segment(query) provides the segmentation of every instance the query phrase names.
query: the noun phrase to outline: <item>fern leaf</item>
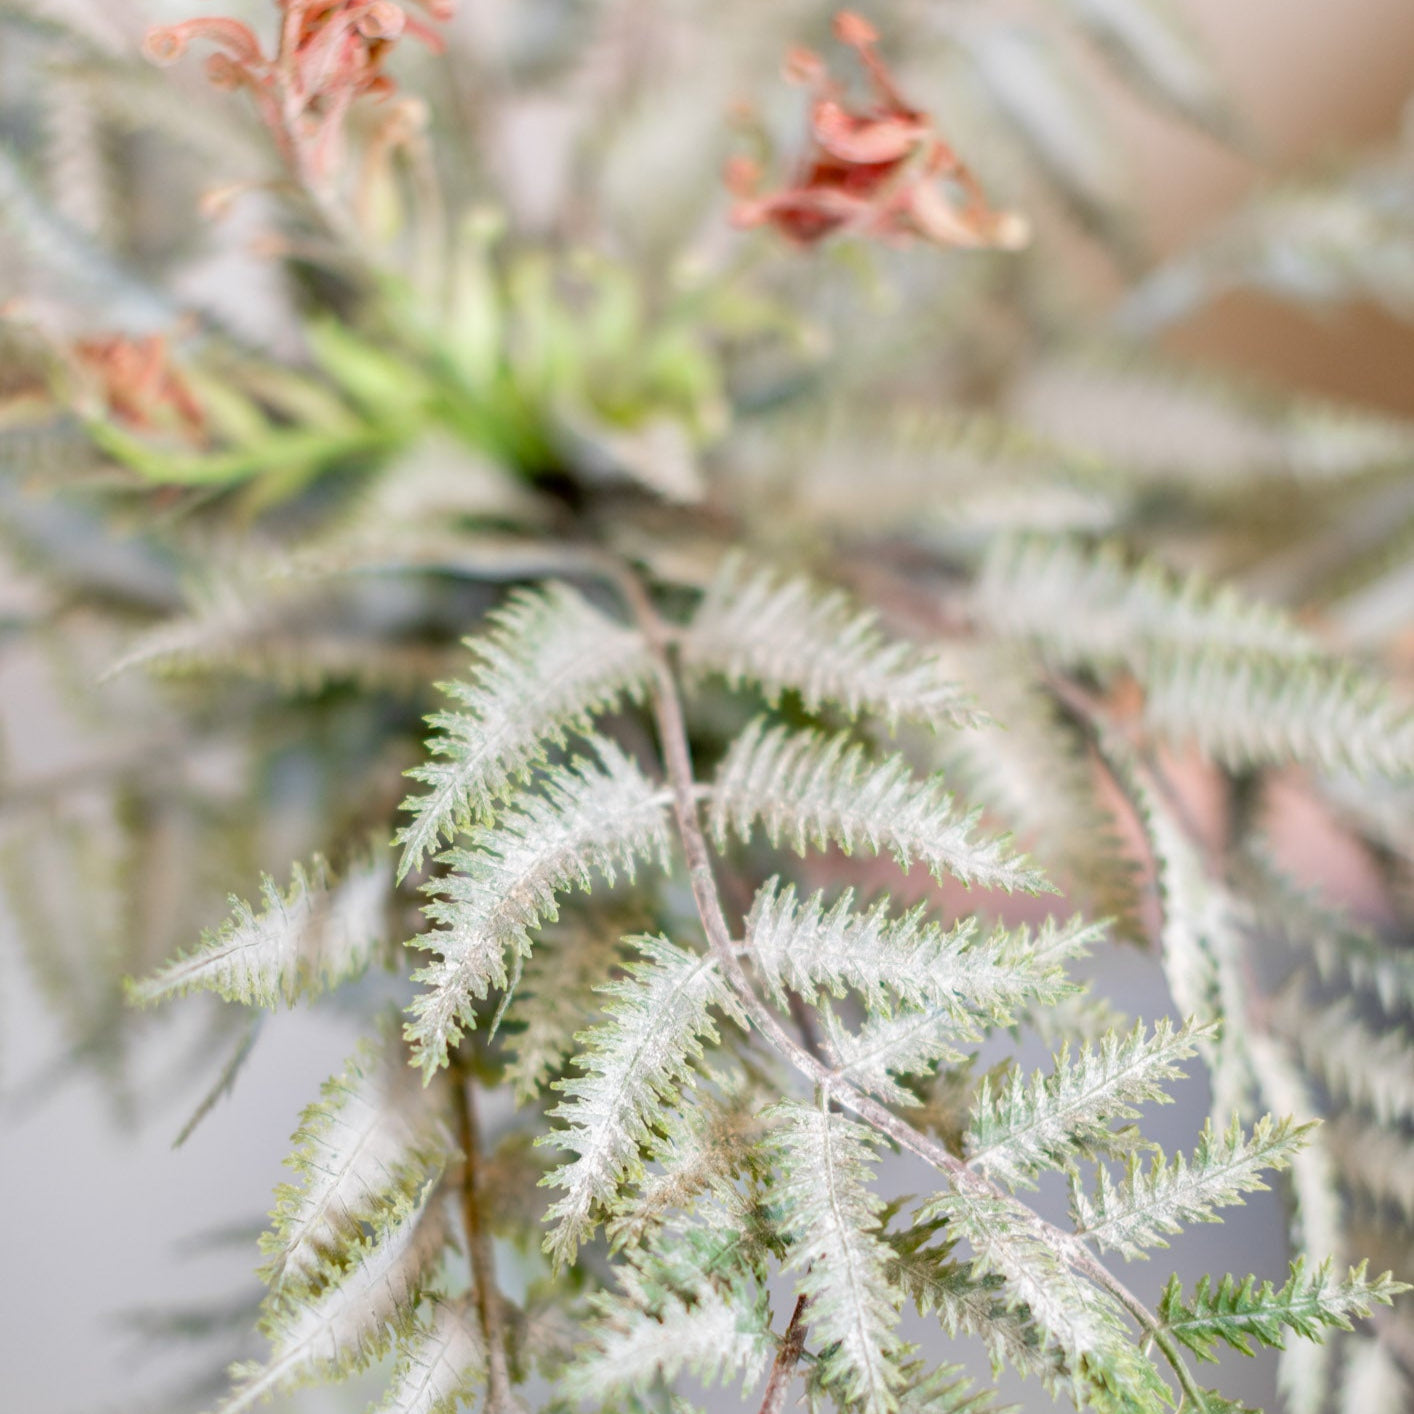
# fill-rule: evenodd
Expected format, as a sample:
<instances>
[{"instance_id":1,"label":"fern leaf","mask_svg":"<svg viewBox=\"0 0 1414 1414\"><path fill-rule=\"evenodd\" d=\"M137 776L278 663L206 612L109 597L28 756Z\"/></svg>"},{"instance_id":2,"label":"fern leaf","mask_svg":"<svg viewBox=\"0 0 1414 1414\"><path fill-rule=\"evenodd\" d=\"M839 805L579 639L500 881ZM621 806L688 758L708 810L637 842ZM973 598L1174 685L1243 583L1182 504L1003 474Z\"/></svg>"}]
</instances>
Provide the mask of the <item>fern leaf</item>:
<instances>
[{"instance_id":1,"label":"fern leaf","mask_svg":"<svg viewBox=\"0 0 1414 1414\"><path fill-rule=\"evenodd\" d=\"M1003 1279L1003 1296L1013 1304L1025 1307L1041 1334L1045 1347L1053 1347L1063 1355L1077 1395L1082 1388L1098 1407L1139 1410L1155 1408L1168 1401L1167 1387L1153 1366L1136 1347L1118 1307L1108 1297L1079 1277L1030 1209L987 1188L971 1174L957 1177L953 1189L926 1202L918 1213L920 1220L944 1219L955 1236L966 1239L973 1251L972 1275L976 1281L996 1272Z\"/></svg>"},{"instance_id":2,"label":"fern leaf","mask_svg":"<svg viewBox=\"0 0 1414 1414\"><path fill-rule=\"evenodd\" d=\"M1338 1162L1346 1181L1376 1204L1387 1204L1400 1212L1406 1222L1414 1226L1414 1141L1403 1131L1362 1119L1352 1114L1341 1114L1330 1122L1330 1150Z\"/></svg>"},{"instance_id":3,"label":"fern leaf","mask_svg":"<svg viewBox=\"0 0 1414 1414\"><path fill-rule=\"evenodd\" d=\"M929 921L923 904L903 915L891 915L887 898L862 911L854 909L854 890L847 890L828 908L822 891L798 903L794 884L782 888L775 877L758 892L745 928L752 961L778 1001L784 1003L789 988L813 1004L825 990L840 998L850 988L860 993L870 1012L888 1012L896 1005L952 1009L965 1034L974 1034L977 1021L1007 1024L1023 1006L1058 1001L1068 988L1062 963L1102 937L1103 930L1076 918L1058 928L1051 920L1039 938L1025 927L1010 930L999 927L981 936L977 918L969 917L949 930Z\"/></svg>"},{"instance_id":4,"label":"fern leaf","mask_svg":"<svg viewBox=\"0 0 1414 1414\"><path fill-rule=\"evenodd\" d=\"M562 1069L575 1052L574 1035L590 1026L601 1012L602 998L597 989L617 963L622 931L576 918L569 925L543 930L522 971L520 984L507 1010L506 1042L510 1057L505 1075L520 1102L527 1103L544 1093L549 1080Z\"/></svg>"},{"instance_id":5,"label":"fern leaf","mask_svg":"<svg viewBox=\"0 0 1414 1414\"><path fill-rule=\"evenodd\" d=\"M430 1320L420 1326L413 1338L403 1343L403 1353L388 1392L372 1414L453 1414L472 1405L476 1388L484 1381L485 1351L470 1301L437 1301Z\"/></svg>"},{"instance_id":6,"label":"fern leaf","mask_svg":"<svg viewBox=\"0 0 1414 1414\"><path fill-rule=\"evenodd\" d=\"M1043 1169L1060 1167L1075 1158L1132 1149L1141 1140L1132 1128L1118 1133L1109 1127L1114 1119L1136 1120L1140 1103L1168 1101L1165 1084L1184 1075L1179 1062L1195 1054L1197 1027L1187 1025L1177 1030L1162 1019L1148 1037L1141 1022L1126 1037L1113 1032L1096 1045L1084 1044L1071 1059L1068 1045L1056 1057L1053 1072L1026 1079L1017 1071L997 1094L985 1078L976 1101L966 1143L971 1165L1011 1187L1034 1187L1034 1176Z\"/></svg>"},{"instance_id":7,"label":"fern leaf","mask_svg":"<svg viewBox=\"0 0 1414 1414\"><path fill-rule=\"evenodd\" d=\"M262 1327L274 1349L268 1365L236 1367L237 1387L220 1407L219 1414L239 1414L270 1396L315 1379L347 1376L385 1354L396 1336L406 1337L413 1328L415 1302L429 1271L447 1243L447 1231L443 1206L423 1193L423 1201L379 1235L354 1248L343 1276L326 1286L313 1288L290 1287L279 1294Z\"/></svg>"},{"instance_id":8,"label":"fern leaf","mask_svg":"<svg viewBox=\"0 0 1414 1414\"><path fill-rule=\"evenodd\" d=\"M402 1047L380 1036L361 1043L341 1074L325 1083L319 1101L305 1110L295 1137L296 1148L287 1162L298 1173L300 1181L279 1187L272 1230L262 1238L262 1248L271 1258L261 1273L271 1284L310 1283L327 1271L343 1244L357 1241L366 1225L376 1225L395 1204L409 1201L448 1160L454 1146L445 1121L446 1098L443 1089L419 1086Z\"/></svg>"},{"instance_id":9,"label":"fern leaf","mask_svg":"<svg viewBox=\"0 0 1414 1414\"><path fill-rule=\"evenodd\" d=\"M628 979L606 985L608 1021L578 1037L584 1048L577 1060L584 1076L555 1083L568 1098L551 1113L566 1124L541 1141L575 1153L575 1158L548 1176L544 1182L566 1190L546 1215L557 1224L544 1243L557 1265L571 1260L592 1229L595 1209L611 1205L623 1184L642 1175L640 1151L666 1107L674 1102L703 1046L719 1039L710 1011L716 1007L744 1027L746 1019L717 973L712 958L683 951L661 937L634 940L645 961L630 966Z\"/></svg>"},{"instance_id":10,"label":"fern leaf","mask_svg":"<svg viewBox=\"0 0 1414 1414\"><path fill-rule=\"evenodd\" d=\"M894 1330L899 1316L888 1275L892 1252L878 1231L884 1203L868 1189L876 1141L873 1132L838 1115L789 1102L776 1108L781 1127L773 1138L780 1165L773 1193L779 1205L781 1230L789 1244L786 1267L800 1271L796 1290L808 1297L812 1334L823 1347L818 1376L836 1395L870 1414L888 1414L898 1408L902 1346Z\"/></svg>"},{"instance_id":11,"label":"fern leaf","mask_svg":"<svg viewBox=\"0 0 1414 1414\"><path fill-rule=\"evenodd\" d=\"M1103 1165L1098 1169L1098 1187L1093 1200L1085 1196L1073 1175L1072 1213L1077 1232L1132 1259L1145 1256L1144 1247L1167 1246L1165 1235L1179 1233L1187 1223L1220 1221L1213 1212L1217 1207L1243 1203L1242 1194L1266 1189L1261 1173L1286 1167L1291 1153L1305 1142L1310 1126L1265 1116L1247 1137L1236 1118L1225 1133L1206 1125L1191 1163L1178 1154L1169 1162L1160 1157L1146 1171L1135 1157L1129 1160L1123 1179L1116 1185Z\"/></svg>"},{"instance_id":12,"label":"fern leaf","mask_svg":"<svg viewBox=\"0 0 1414 1414\"><path fill-rule=\"evenodd\" d=\"M696 1262L689 1246L687 1262L680 1250L666 1272L657 1270L651 1252L616 1268L622 1291L595 1299L598 1318L591 1329L591 1342L580 1349L560 1380L566 1394L595 1408L637 1407L630 1400L691 1371L705 1386L739 1377L744 1388L757 1380L771 1355L770 1314L764 1295L729 1264Z\"/></svg>"},{"instance_id":13,"label":"fern leaf","mask_svg":"<svg viewBox=\"0 0 1414 1414\"><path fill-rule=\"evenodd\" d=\"M1214 1287L1210 1277L1201 1278L1190 1300L1185 1298L1179 1276L1170 1277L1156 1311L1165 1329L1203 1359L1216 1360L1213 1349L1222 1342L1248 1355L1254 1354L1253 1341L1282 1349L1286 1330L1310 1340L1321 1340L1323 1328L1352 1329L1352 1319L1368 1316L1374 1304L1390 1304L1395 1295L1410 1288L1387 1273L1373 1280L1366 1279L1366 1263L1351 1269L1344 1281L1336 1277L1329 1261L1309 1272L1303 1259L1293 1262L1288 1282L1278 1289L1249 1275L1240 1283L1229 1274Z\"/></svg>"},{"instance_id":14,"label":"fern leaf","mask_svg":"<svg viewBox=\"0 0 1414 1414\"><path fill-rule=\"evenodd\" d=\"M365 972L386 938L393 880L390 860L381 851L351 865L342 878L334 881L321 857L316 856L309 871L296 864L290 889L283 895L268 876L262 881L263 909L259 914L246 902L232 896L233 915L225 924L204 934L198 947L171 961L150 978L129 984L130 996L141 1005L149 1005L198 990L212 991L228 1001L269 1008L294 1005L301 997L315 994Z\"/></svg>"},{"instance_id":15,"label":"fern leaf","mask_svg":"<svg viewBox=\"0 0 1414 1414\"><path fill-rule=\"evenodd\" d=\"M1363 1021L1350 997L1315 1012L1304 1006L1293 992L1279 1003L1275 1014L1280 1031L1291 1039L1308 1068L1330 1088L1356 1105L1367 1107L1384 1125L1414 1119L1414 1038L1399 1028L1377 1031Z\"/></svg>"},{"instance_id":16,"label":"fern leaf","mask_svg":"<svg viewBox=\"0 0 1414 1414\"><path fill-rule=\"evenodd\" d=\"M953 1009L905 1010L889 1015L867 1017L856 1032L846 1028L831 1008L821 1012L825 1031L824 1047L836 1078L872 1094L887 1103L910 1107L918 1105L918 1096L899 1082L898 1077L925 1077L934 1075L941 1066L959 1064L966 1054L957 1048L960 1027Z\"/></svg>"},{"instance_id":17,"label":"fern leaf","mask_svg":"<svg viewBox=\"0 0 1414 1414\"><path fill-rule=\"evenodd\" d=\"M1071 1382L1063 1353L1046 1340L1024 1306L1006 1300L1003 1279L994 1272L978 1276L953 1258L953 1245L932 1243L943 1223L911 1220L904 1230L885 1235L895 1254L889 1269L891 1283L910 1298L922 1316L936 1310L940 1323L951 1339L962 1333L979 1337L985 1345L994 1378L1007 1368L1025 1376L1035 1376L1051 1396L1058 1399Z\"/></svg>"},{"instance_id":18,"label":"fern leaf","mask_svg":"<svg viewBox=\"0 0 1414 1414\"><path fill-rule=\"evenodd\" d=\"M471 822L486 817L497 801L543 757L550 743L564 744L567 731L588 732L593 718L625 697L639 701L652 668L652 656L640 634L611 621L566 584L555 584L541 590L521 590L491 616L491 630L467 641L480 663L472 683L454 683L444 687L460 707L428 719L438 731L428 745L437 759L408 773L431 789L426 795L410 797L404 807L414 817L395 838L403 847L399 877L416 868L443 838L450 839Z\"/></svg>"},{"instance_id":19,"label":"fern leaf","mask_svg":"<svg viewBox=\"0 0 1414 1414\"><path fill-rule=\"evenodd\" d=\"M1333 770L1340 769L1404 778L1414 773L1414 710L1395 699L1382 679L1348 664L1322 658L1293 663L1277 656L1240 656L1213 650L1155 655L1146 675L1145 720L1173 740L1196 743L1215 760L1240 771L1256 765L1302 762Z\"/></svg>"},{"instance_id":20,"label":"fern leaf","mask_svg":"<svg viewBox=\"0 0 1414 1414\"><path fill-rule=\"evenodd\" d=\"M1218 588L1197 574L1182 579L1152 560L1134 566L1121 546L1110 543L1093 552L1066 538L1018 537L993 542L974 590L974 611L998 633L1031 641L1059 668L1126 666L1141 675L1155 650L1183 649L1267 655L1289 661L1320 657L1320 645L1279 610L1245 599L1229 587Z\"/></svg>"},{"instance_id":21,"label":"fern leaf","mask_svg":"<svg viewBox=\"0 0 1414 1414\"><path fill-rule=\"evenodd\" d=\"M953 679L943 653L902 642L890 642L877 628L877 614L855 608L843 591L822 591L805 578L782 578L769 571L748 572L740 556L728 556L705 595L682 641L683 662L692 672L721 672L734 687L747 680L761 685L773 707L787 690L797 691L809 711L838 705L853 719L868 711L894 726L902 719L933 726L974 724L978 717Z\"/></svg>"},{"instance_id":22,"label":"fern leaf","mask_svg":"<svg viewBox=\"0 0 1414 1414\"><path fill-rule=\"evenodd\" d=\"M668 802L619 748L599 739L597 764L582 760L548 774L539 796L529 797L471 838L472 849L451 851L443 857L455 872L424 887L444 895L423 907L428 919L442 926L414 942L442 957L413 975L428 987L413 1003L405 1035L414 1048L414 1059L428 1075L447 1062L449 1047L475 1022L474 1003L486 997L490 988L508 986L507 953L522 958L530 952L530 930L557 916L556 893L576 886L587 889L595 870L611 882L620 868L632 878L637 860L655 858L665 865L669 841L664 817Z\"/></svg>"},{"instance_id":23,"label":"fern leaf","mask_svg":"<svg viewBox=\"0 0 1414 1414\"><path fill-rule=\"evenodd\" d=\"M877 854L887 849L905 870L915 861L924 863L936 879L950 873L965 884L1032 892L1052 891L1042 876L1021 858L1009 854L1003 839L974 840L972 833L977 814L960 815L938 776L920 782L900 755L873 762L862 746L846 738L808 731L794 732L758 720L736 739L723 762L712 794L711 823L719 845L724 846L730 829L749 840L754 821L761 820L773 845L785 837L801 855L812 845L822 849L833 840L848 852L862 846Z\"/></svg>"}]
</instances>

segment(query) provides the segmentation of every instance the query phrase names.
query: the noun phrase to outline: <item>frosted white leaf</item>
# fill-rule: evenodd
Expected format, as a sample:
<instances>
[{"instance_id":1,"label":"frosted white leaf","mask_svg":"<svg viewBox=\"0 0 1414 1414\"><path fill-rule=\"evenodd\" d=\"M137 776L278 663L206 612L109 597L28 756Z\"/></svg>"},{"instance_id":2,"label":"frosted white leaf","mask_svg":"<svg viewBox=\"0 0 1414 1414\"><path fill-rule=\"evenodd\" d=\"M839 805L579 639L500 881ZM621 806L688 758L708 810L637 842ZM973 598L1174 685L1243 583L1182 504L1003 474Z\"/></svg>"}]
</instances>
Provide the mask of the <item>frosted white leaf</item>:
<instances>
[{"instance_id":1,"label":"frosted white leaf","mask_svg":"<svg viewBox=\"0 0 1414 1414\"><path fill-rule=\"evenodd\" d=\"M605 985L607 1021L578 1037L583 1047L576 1061L583 1075L555 1083L567 1098L550 1113L566 1123L541 1141L576 1155L544 1181L566 1191L546 1215L555 1225L543 1244L557 1264L570 1261L593 1227L596 1209L610 1206L624 1184L638 1178L643 1170L641 1151L663 1111L675 1103L696 1059L719 1037L710 1012L716 1007L744 1027L745 1017L718 974L711 956L685 952L662 938L642 938L634 941L645 960L630 966L628 979Z\"/></svg>"},{"instance_id":2,"label":"frosted white leaf","mask_svg":"<svg viewBox=\"0 0 1414 1414\"><path fill-rule=\"evenodd\" d=\"M307 1289L291 1287L279 1293L262 1326L274 1349L268 1364L236 1368L238 1385L219 1409L219 1414L239 1414L265 1399L316 1378L338 1377L358 1371L387 1352L394 1338L411 1330L415 1305L424 1280L448 1240L445 1215L441 1202L425 1199L375 1239L356 1248L346 1273L329 1285Z\"/></svg>"},{"instance_id":3,"label":"frosted white leaf","mask_svg":"<svg viewBox=\"0 0 1414 1414\"><path fill-rule=\"evenodd\" d=\"M781 1126L773 1141L781 1157L774 1193L781 1207L780 1227L788 1242L787 1268L798 1271L797 1289L808 1297L812 1338L824 1347L816 1377L839 1396L869 1414L885 1414L898 1408L903 1347L894 1329L900 1316L888 1274L893 1252L878 1232L883 1201L868 1188L878 1137L870 1130L839 1115L789 1102L775 1108Z\"/></svg>"},{"instance_id":4,"label":"frosted white leaf","mask_svg":"<svg viewBox=\"0 0 1414 1414\"><path fill-rule=\"evenodd\" d=\"M836 842L848 853L861 846L876 854L887 850L905 870L915 862L923 862L937 879L949 873L966 884L1032 892L1051 891L1043 876L1020 857L1009 853L1006 839L973 839L978 812L963 815L937 775L922 781L915 777L904 758L897 755L877 760L846 736L790 730L757 720L733 742L712 790L711 825L719 845L724 846L729 830L749 840L753 823L760 820L774 845L785 839L800 853Z\"/></svg>"},{"instance_id":5,"label":"frosted white leaf","mask_svg":"<svg viewBox=\"0 0 1414 1414\"><path fill-rule=\"evenodd\" d=\"M406 1345L391 1386L372 1414L451 1414L472 1406L476 1388L482 1383L485 1369L485 1350L470 1300L437 1301L431 1318Z\"/></svg>"},{"instance_id":6,"label":"frosted white leaf","mask_svg":"<svg viewBox=\"0 0 1414 1414\"><path fill-rule=\"evenodd\" d=\"M1139 1103L1169 1101L1166 1085L1184 1074L1179 1063L1194 1054L1196 1026L1188 1025L1176 1030L1163 1019L1148 1037L1141 1022L1126 1037L1112 1032L1095 1045L1085 1043L1072 1058L1068 1044L1056 1057L1051 1074L1036 1073L1029 1081L1017 1070L997 1092L985 1077L978 1093L965 1142L971 1165L1010 1186L1033 1186L1034 1175L1044 1169L1061 1167L1072 1157L1132 1149L1138 1140L1136 1133L1112 1131L1111 1121L1137 1119Z\"/></svg>"},{"instance_id":7,"label":"frosted white leaf","mask_svg":"<svg viewBox=\"0 0 1414 1414\"><path fill-rule=\"evenodd\" d=\"M436 759L408 773L431 789L404 802L413 819L396 836L403 849L400 876L417 867L427 853L488 812L544 755L550 744L563 744L569 731L588 732L593 716L610 709L620 698L640 698L652 667L651 653L640 634L612 621L566 584L552 584L542 589L518 591L490 617L490 630L465 642L479 660L473 681L444 685L459 707L428 719L438 732L428 745Z\"/></svg>"},{"instance_id":8,"label":"frosted white leaf","mask_svg":"<svg viewBox=\"0 0 1414 1414\"><path fill-rule=\"evenodd\" d=\"M746 923L746 940L753 963L780 1002L789 988L813 1003L823 990L842 997L848 988L860 992L871 1011L887 1011L897 1002L913 1008L935 1007L951 1010L963 1035L972 1035L977 1021L1011 1019L1024 1004L1056 1002L1067 989L1062 964L1102 938L1105 930L1077 918L1057 927L1052 919L1038 935L1026 927L997 927L983 935L976 917L967 918L948 930L929 920L925 904L901 915L891 915L887 898L862 911L855 909L852 888L827 907L823 891L798 902L794 885L782 886L774 877L759 890Z\"/></svg>"},{"instance_id":9,"label":"frosted white leaf","mask_svg":"<svg viewBox=\"0 0 1414 1414\"><path fill-rule=\"evenodd\" d=\"M386 939L393 884L392 860L383 850L351 864L340 879L333 879L323 859L316 855L309 871L296 864L290 889L283 896L269 876L262 883L263 910L257 914L249 904L232 896L233 915L226 923L205 933L196 949L168 963L150 978L130 985L131 996L141 1004L150 1004L197 990L213 991L226 1000L270 1008L293 1004L301 998L324 990L365 971Z\"/></svg>"},{"instance_id":10,"label":"frosted white leaf","mask_svg":"<svg viewBox=\"0 0 1414 1414\"><path fill-rule=\"evenodd\" d=\"M842 708L853 718L868 711L894 726L901 718L935 727L971 724L978 718L953 678L946 655L939 650L885 638L874 612L858 609L841 590L824 590L803 577L785 578L767 570L748 571L741 556L728 556L705 595L682 640L682 659L689 671L722 673L734 686L747 681L759 684L774 706L786 690L795 690L812 712L827 706Z\"/></svg>"},{"instance_id":11,"label":"frosted white leaf","mask_svg":"<svg viewBox=\"0 0 1414 1414\"><path fill-rule=\"evenodd\" d=\"M1236 1118L1224 1133L1207 1123L1192 1161L1176 1154L1170 1162L1159 1158L1146 1170L1136 1157L1130 1159L1124 1177L1117 1185L1103 1165L1098 1168L1095 1198L1088 1197L1073 1176L1072 1210L1077 1232L1132 1259L1145 1256L1144 1247L1168 1245L1164 1236L1179 1233L1187 1223L1218 1221L1214 1209L1243 1202L1242 1194L1266 1189L1262 1172L1285 1168L1308 1137L1306 1127L1267 1115L1245 1136Z\"/></svg>"},{"instance_id":12,"label":"frosted white leaf","mask_svg":"<svg viewBox=\"0 0 1414 1414\"><path fill-rule=\"evenodd\" d=\"M447 1123L447 1095L444 1085L421 1086L402 1046L381 1035L362 1043L341 1074L325 1083L319 1101L305 1110L295 1136L296 1148L287 1163L298 1172L298 1181L278 1188L273 1230L262 1239L262 1248L271 1255L262 1275L273 1284L310 1283L336 1263L341 1246L357 1240L366 1224L378 1224L394 1206L412 1199L433 1172L440 1171L455 1148Z\"/></svg>"},{"instance_id":13,"label":"frosted white leaf","mask_svg":"<svg viewBox=\"0 0 1414 1414\"><path fill-rule=\"evenodd\" d=\"M597 739L598 765L583 759L546 775L538 796L529 796L472 837L470 849L454 850L443 856L454 872L425 886L427 891L443 894L423 908L428 918L441 926L413 942L442 956L413 975L427 986L410 1007L412 1019L404 1030L417 1062L428 1075L446 1062L449 1048L474 1021L474 1004L494 988L508 986L507 954L528 955L531 929L557 916L556 894L575 887L588 890L596 872L611 883L620 869L632 879L638 860L655 859L666 866L668 843L666 816L668 801L617 746Z\"/></svg>"}]
</instances>

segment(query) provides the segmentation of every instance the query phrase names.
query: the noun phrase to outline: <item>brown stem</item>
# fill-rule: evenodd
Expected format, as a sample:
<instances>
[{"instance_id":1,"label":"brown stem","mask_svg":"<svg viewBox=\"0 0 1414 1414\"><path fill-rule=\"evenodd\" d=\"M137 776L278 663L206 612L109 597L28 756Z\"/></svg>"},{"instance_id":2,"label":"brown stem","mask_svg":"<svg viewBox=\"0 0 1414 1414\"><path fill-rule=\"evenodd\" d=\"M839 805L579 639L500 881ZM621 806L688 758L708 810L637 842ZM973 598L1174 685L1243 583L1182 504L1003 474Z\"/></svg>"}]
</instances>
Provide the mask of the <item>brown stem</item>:
<instances>
[{"instance_id":1,"label":"brown stem","mask_svg":"<svg viewBox=\"0 0 1414 1414\"><path fill-rule=\"evenodd\" d=\"M758 1414L781 1414L795 1368L804 1350L806 1331L805 1316L809 1302L807 1295L801 1295L797 1301L790 1321L774 1360Z\"/></svg>"},{"instance_id":2,"label":"brown stem","mask_svg":"<svg viewBox=\"0 0 1414 1414\"><path fill-rule=\"evenodd\" d=\"M501 1414L514 1408L507 1357L501 1295L495 1284L494 1261L489 1235L484 1225L478 1188L478 1171L481 1149L473 1079L460 1067L455 1086L461 1146L464 1155L461 1199L463 1216L474 1283L474 1300L487 1358L487 1410L494 1414Z\"/></svg>"}]
</instances>

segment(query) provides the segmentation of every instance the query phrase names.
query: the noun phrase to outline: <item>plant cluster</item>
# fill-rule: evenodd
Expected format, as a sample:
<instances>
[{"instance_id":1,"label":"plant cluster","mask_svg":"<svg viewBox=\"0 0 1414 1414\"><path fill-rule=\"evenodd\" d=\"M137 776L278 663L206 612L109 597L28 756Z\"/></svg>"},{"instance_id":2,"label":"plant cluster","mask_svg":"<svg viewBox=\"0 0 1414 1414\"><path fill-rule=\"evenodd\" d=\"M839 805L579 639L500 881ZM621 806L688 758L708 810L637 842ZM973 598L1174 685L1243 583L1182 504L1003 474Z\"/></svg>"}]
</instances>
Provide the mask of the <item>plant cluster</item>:
<instances>
[{"instance_id":1,"label":"plant cluster","mask_svg":"<svg viewBox=\"0 0 1414 1414\"><path fill-rule=\"evenodd\" d=\"M15 575L3 652L44 651L47 689L64 701L67 765L14 785L3 806L7 898L33 971L81 1061L136 1104L125 1061L171 998L210 992L208 1121L278 1008L342 1007L362 1039L302 1118L261 1249L260 1358L243 1345L220 1411L380 1367L380 1414L679 1407L719 1380L768 1414L794 1403L874 1414L984 1414L996 1396L960 1363L966 1340L1058 1399L1101 1411L1236 1410L1202 1371L1218 1350L1275 1346L1293 1414L1406 1407L1414 1330L1398 1273L1414 1272L1414 960L1414 723L1409 646L1414 427L1371 411L1228 389L1135 343L1227 287L1332 299L1360 292L1408 315L1409 153L1256 199L1208 244L1147 267L1071 70L1076 35L1168 113L1231 142L1241 133L1198 49L1161 0L1061 0L1039 21L875 5L878 24L808 6L528 3L481 27L446 4L297 0L142 30L134 7L5 0L0 17L49 75L50 121L0 150L6 243L25 288L6 308L0 543ZM1146 1301L1115 1270L1272 1184L1290 1211L1290 1271L1171 1280ZM1366 920L1295 874L1279 816L1295 799L1359 860L1379 905ZM1178 1018L1129 1023L1097 987L1109 949L1138 945L1155 955ZM1117 319L1101 321L1069 295L1059 229L1082 230L1132 278ZM1212 1117L1188 1146L1167 1153L1140 1126L1190 1070L1208 1077ZM570 135L548 204L516 143L536 99L565 107ZM776 192L772 63L788 50L787 76L809 88L805 143ZM187 204L164 226L113 179L154 165ZM871 85L860 100L805 41L852 49ZM209 87L176 61L207 43ZM1021 1051L1040 1039L1052 1059L1029 1074Z\"/></svg>"}]
</instances>

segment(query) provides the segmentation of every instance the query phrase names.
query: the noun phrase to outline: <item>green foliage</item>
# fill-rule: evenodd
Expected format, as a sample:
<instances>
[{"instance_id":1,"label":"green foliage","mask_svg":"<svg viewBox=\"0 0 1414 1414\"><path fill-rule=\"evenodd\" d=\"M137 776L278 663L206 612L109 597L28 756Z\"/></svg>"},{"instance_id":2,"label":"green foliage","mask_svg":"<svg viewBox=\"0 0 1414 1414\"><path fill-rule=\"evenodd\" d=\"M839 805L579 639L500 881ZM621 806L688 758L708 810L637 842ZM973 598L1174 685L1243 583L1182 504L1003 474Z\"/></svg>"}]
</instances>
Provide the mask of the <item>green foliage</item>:
<instances>
[{"instance_id":1,"label":"green foliage","mask_svg":"<svg viewBox=\"0 0 1414 1414\"><path fill-rule=\"evenodd\" d=\"M1253 1343L1282 1347L1287 1330L1310 1339L1318 1339L1323 1326L1350 1329L1352 1317L1366 1316L1375 1304L1390 1304L1396 1294L1409 1288L1386 1274L1373 1280L1366 1279L1364 1263L1340 1280L1328 1261L1310 1272L1301 1261L1293 1263L1289 1280L1279 1288L1250 1276L1240 1282L1227 1275L1215 1287L1208 1277L1200 1280L1190 1300L1185 1300L1181 1283L1173 1277L1160 1300L1158 1312L1166 1330L1204 1359L1215 1359L1211 1352L1220 1341L1248 1355L1253 1354Z\"/></svg>"}]
</instances>

